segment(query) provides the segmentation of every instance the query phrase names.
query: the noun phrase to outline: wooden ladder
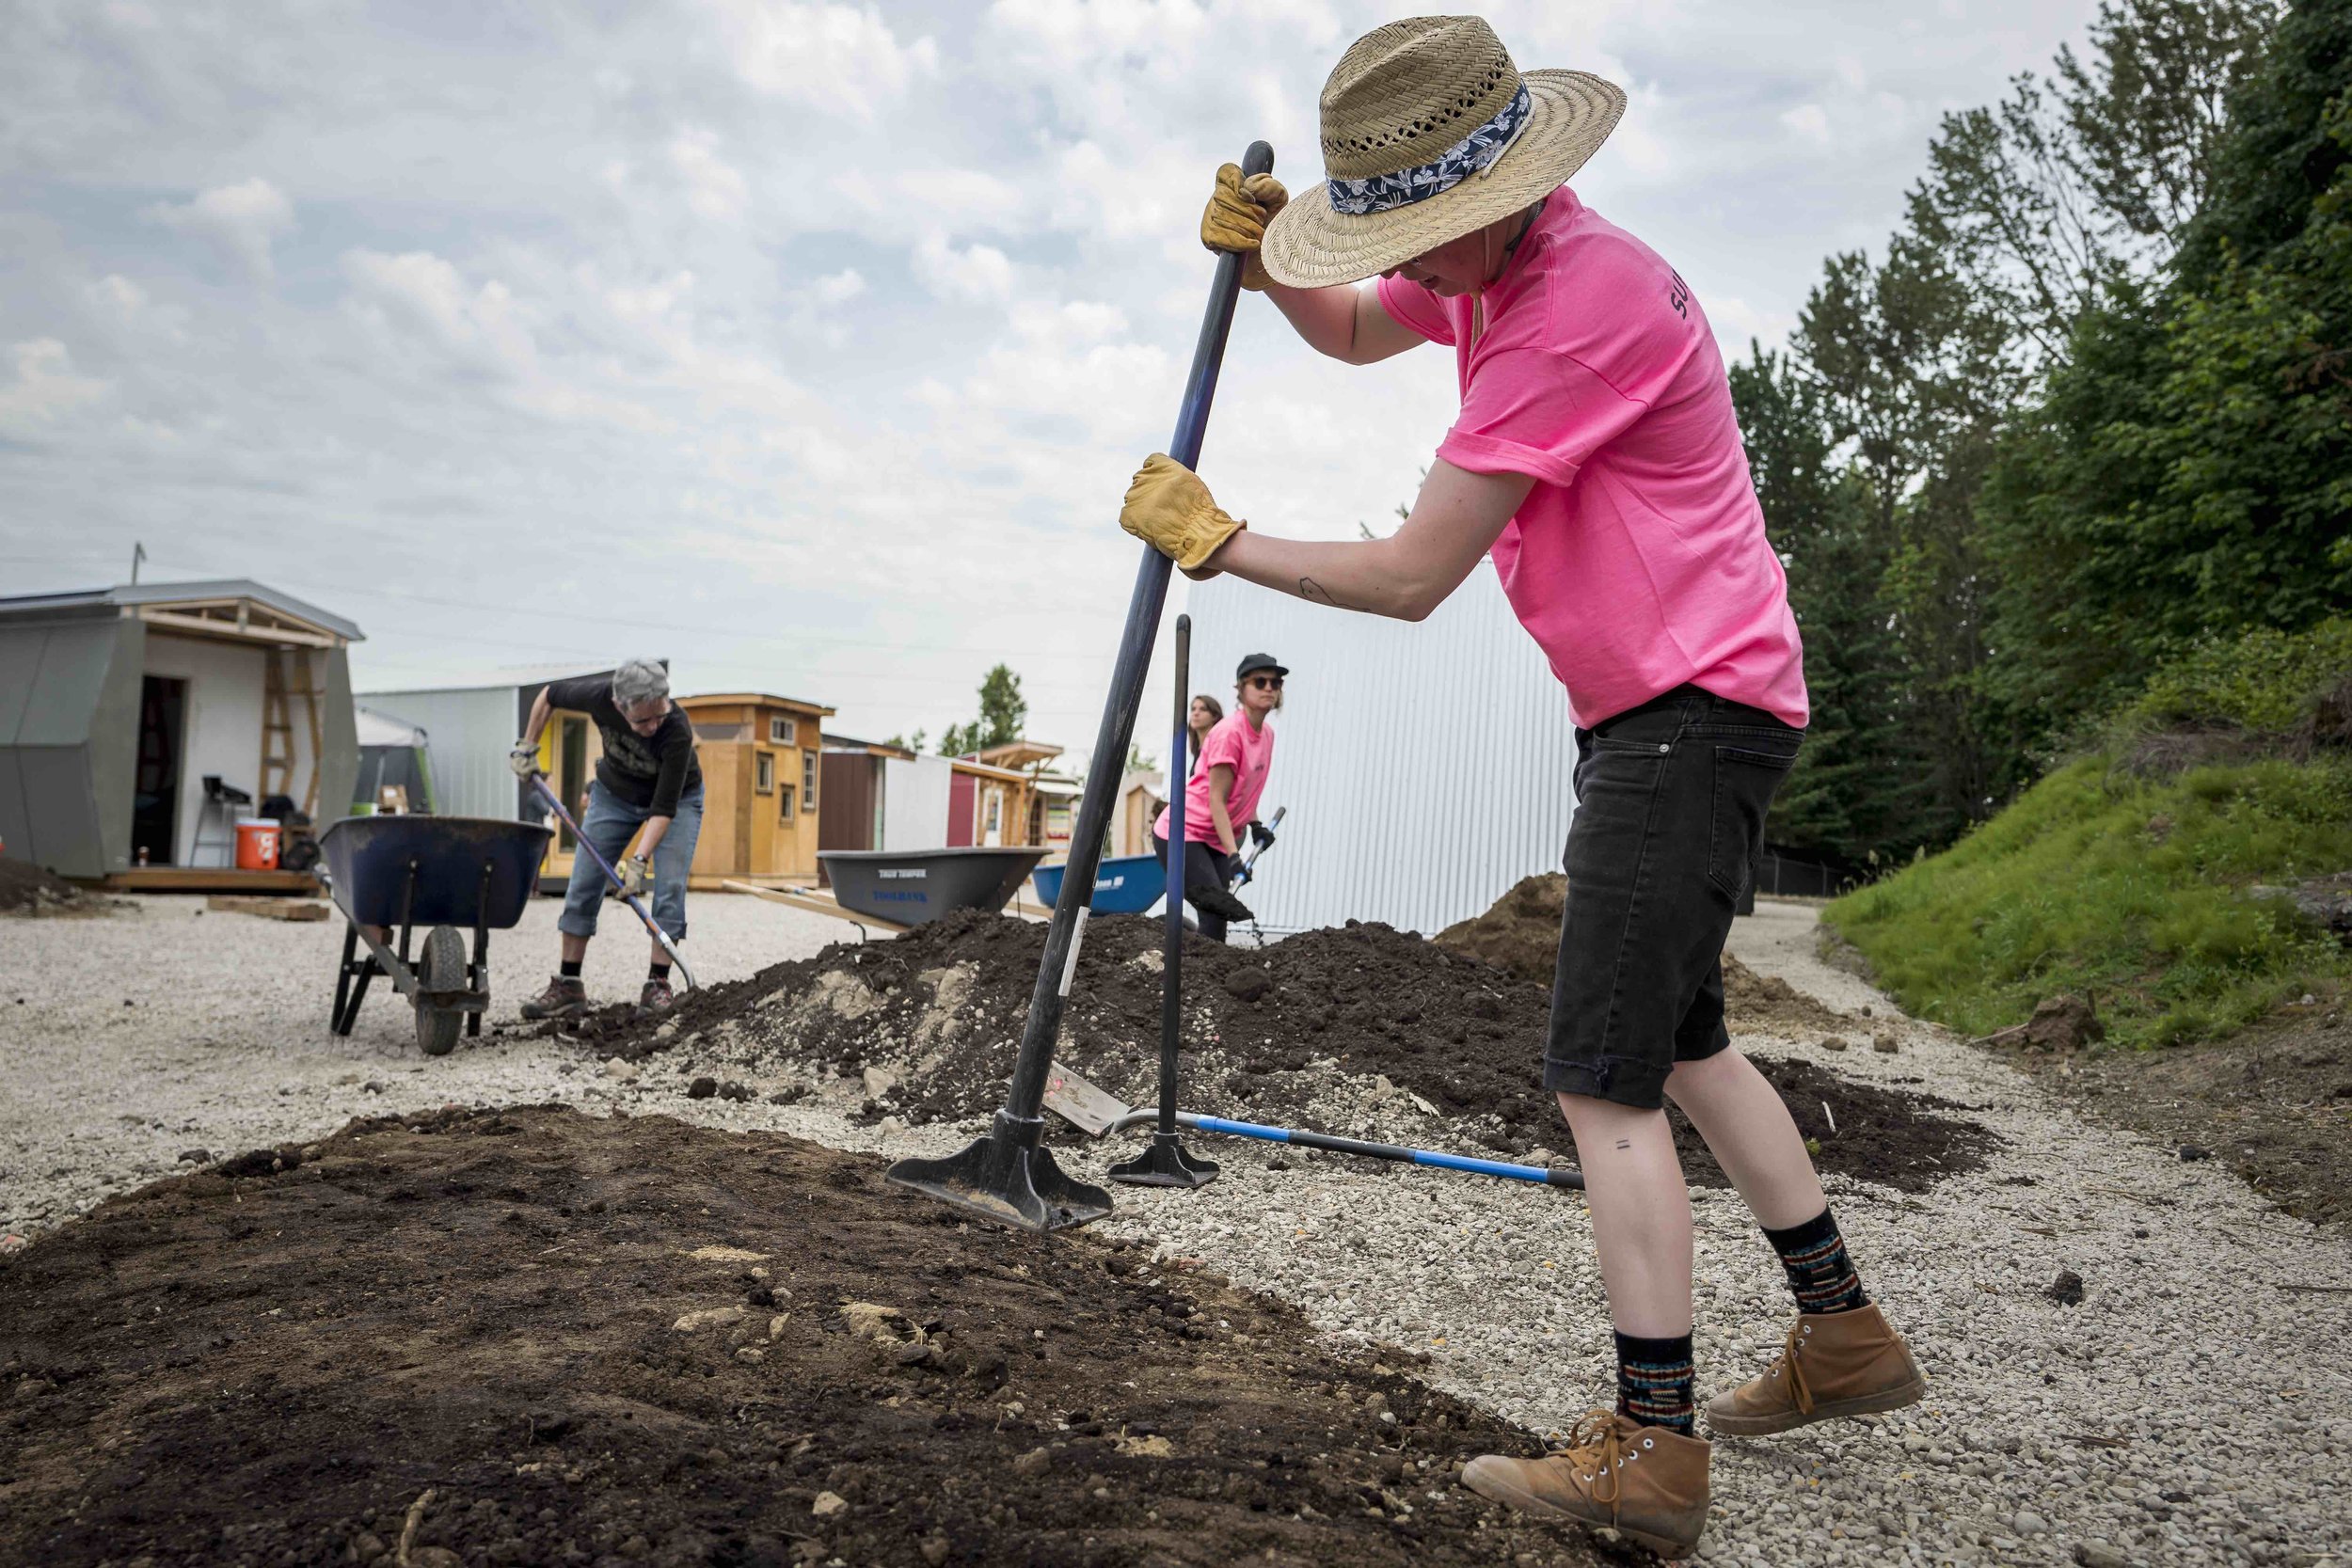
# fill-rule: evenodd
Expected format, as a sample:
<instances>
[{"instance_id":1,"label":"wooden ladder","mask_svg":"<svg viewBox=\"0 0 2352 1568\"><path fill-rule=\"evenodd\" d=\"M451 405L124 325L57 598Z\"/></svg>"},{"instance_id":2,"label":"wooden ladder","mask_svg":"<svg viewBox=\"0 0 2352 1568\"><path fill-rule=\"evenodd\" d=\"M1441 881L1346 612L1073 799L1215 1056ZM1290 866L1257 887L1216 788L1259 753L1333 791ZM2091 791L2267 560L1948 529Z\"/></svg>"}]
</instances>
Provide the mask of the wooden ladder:
<instances>
[{"instance_id":1,"label":"wooden ladder","mask_svg":"<svg viewBox=\"0 0 2352 1568\"><path fill-rule=\"evenodd\" d=\"M260 799L265 801L272 793L291 796L296 752L290 699L298 693L305 709L311 764L301 805L302 812L315 821L319 788L319 763L323 749L319 695L313 683L310 652L306 647L287 650L266 649ZM292 655L300 685L289 690L280 654Z\"/></svg>"}]
</instances>

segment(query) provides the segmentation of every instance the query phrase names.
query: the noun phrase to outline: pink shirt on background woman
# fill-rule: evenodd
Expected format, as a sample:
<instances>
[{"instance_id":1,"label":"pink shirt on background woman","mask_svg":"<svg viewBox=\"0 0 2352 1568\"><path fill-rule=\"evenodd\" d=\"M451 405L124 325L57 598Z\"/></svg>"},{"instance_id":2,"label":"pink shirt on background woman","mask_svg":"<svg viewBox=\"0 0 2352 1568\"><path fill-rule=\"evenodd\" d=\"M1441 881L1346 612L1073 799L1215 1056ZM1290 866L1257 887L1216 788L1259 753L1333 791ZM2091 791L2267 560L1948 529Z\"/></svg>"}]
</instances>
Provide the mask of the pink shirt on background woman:
<instances>
[{"instance_id":1,"label":"pink shirt on background woman","mask_svg":"<svg viewBox=\"0 0 2352 1568\"><path fill-rule=\"evenodd\" d=\"M1275 735L1271 720L1261 729L1252 726L1245 710L1237 706L1235 711L1217 722L1206 736L1186 785L1185 839L1216 845L1217 837L1209 801L1210 771L1220 765L1234 769L1227 805L1229 820L1238 840L1245 826L1255 818L1257 806L1263 792L1273 752ZM1165 807L1153 826L1153 833L1163 840L1168 835L1171 813Z\"/></svg>"},{"instance_id":2,"label":"pink shirt on background woman","mask_svg":"<svg viewBox=\"0 0 2352 1568\"><path fill-rule=\"evenodd\" d=\"M1471 345L1471 295L1444 299L1400 276L1381 279L1378 297L1392 319L1434 341L1455 345L1463 408L1437 455L1471 472L1525 474L1537 482L1490 551L1507 597L1566 688L1575 722L1585 728L1687 682L1803 727L1808 716L1800 641L1780 562L1768 544L1719 350L1697 302L1680 277L1643 243L1597 216L1565 185L1552 193L1500 279L1485 293L1485 325Z\"/></svg>"}]
</instances>

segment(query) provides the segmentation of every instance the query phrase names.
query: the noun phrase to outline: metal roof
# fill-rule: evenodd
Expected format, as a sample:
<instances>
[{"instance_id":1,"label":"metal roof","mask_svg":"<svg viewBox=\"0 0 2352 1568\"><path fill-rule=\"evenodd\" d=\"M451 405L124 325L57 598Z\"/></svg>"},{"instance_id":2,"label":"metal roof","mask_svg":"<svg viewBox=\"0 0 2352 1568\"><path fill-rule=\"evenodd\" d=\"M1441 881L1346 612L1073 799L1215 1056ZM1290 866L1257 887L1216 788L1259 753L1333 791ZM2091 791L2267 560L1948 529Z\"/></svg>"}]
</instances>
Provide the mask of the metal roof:
<instances>
[{"instance_id":1,"label":"metal roof","mask_svg":"<svg viewBox=\"0 0 2352 1568\"><path fill-rule=\"evenodd\" d=\"M720 692L716 693L699 693L689 696L676 696L673 699L682 707L697 705L738 704L791 707L828 716L836 712L835 708L807 700L763 692Z\"/></svg>"},{"instance_id":2,"label":"metal roof","mask_svg":"<svg viewBox=\"0 0 2352 1568\"><path fill-rule=\"evenodd\" d=\"M298 598L254 580L243 578L167 583L124 584L110 587L0 598L0 618L30 618L65 610L106 609L132 610L142 607L167 610L180 605L194 605L227 599L246 599L294 620L304 621L352 642L365 640L358 625Z\"/></svg>"},{"instance_id":3,"label":"metal roof","mask_svg":"<svg viewBox=\"0 0 2352 1568\"><path fill-rule=\"evenodd\" d=\"M373 683L358 695L407 696L429 693L510 689L536 688L556 680L611 672L614 663L596 664L572 663L516 666L473 676L461 676L440 681L412 682L408 684Z\"/></svg>"}]
</instances>

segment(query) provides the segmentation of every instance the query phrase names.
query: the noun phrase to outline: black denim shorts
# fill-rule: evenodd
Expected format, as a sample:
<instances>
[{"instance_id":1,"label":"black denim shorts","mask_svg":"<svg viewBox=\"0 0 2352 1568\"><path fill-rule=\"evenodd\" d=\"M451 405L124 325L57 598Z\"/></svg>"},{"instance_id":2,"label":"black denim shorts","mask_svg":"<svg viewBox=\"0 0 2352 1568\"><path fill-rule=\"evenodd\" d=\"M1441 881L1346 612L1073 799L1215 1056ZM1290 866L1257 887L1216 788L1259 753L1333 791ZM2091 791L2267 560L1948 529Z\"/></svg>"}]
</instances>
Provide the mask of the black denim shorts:
<instances>
[{"instance_id":1,"label":"black denim shorts","mask_svg":"<svg viewBox=\"0 0 2352 1568\"><path fill-rule=\"evenodd\" d=\"M1769 714L1686 685L1577 734L1576 808L1564 856L1567 888L1544 1073L1546 1088L1643 1108L1661 1107L1665 1082L1676 1062L1708 1058L1727 1046L1720 955L1736 910L1754 882L1768 804L1795 760L1804 734Z\"/></svg>"}]
</instances>

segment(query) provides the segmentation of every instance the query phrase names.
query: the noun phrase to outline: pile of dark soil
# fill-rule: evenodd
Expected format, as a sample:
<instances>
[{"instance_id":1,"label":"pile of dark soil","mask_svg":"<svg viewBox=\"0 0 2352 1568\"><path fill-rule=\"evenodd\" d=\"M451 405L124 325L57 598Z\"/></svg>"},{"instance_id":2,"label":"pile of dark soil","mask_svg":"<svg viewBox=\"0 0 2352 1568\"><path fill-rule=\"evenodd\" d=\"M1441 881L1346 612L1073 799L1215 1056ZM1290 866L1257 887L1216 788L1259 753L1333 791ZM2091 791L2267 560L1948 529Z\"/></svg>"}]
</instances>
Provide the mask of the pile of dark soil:
<instances>
[{"instance_id":1,"label":"pile of dark soil","mask_svg":"<svg viewBox=\"0 0 2352 1568\"><path fill-rule=\"evenodd\" d=\"M41 866L17 859L0 858L0 912L35 917L74 916L79 917L103 916L112 911L119 901L89 894Z\"/></svg>"},{"instance_id":2,"label":"pile of dark soil","mask_svg":"<svg viewBox=\"0 0 2352 1568\"><path fill-rule=\"evenodd\" d=\"M1566 1147L1567 1132L1539 1076L1549 1010L1549 990L1412 934L1354 922L1249 951L1193 939L1185 947L1185 1109L1343 1132L1396 1126L1414 1110L1447 1123L1443 1135L1515 1155ZM687 999L663 1031L609 1013L581 1027L599 1053L638 1058L685 1038L753 1063L810 1065L872 1085L869 1115L897 1114L912 1123L982 1117L1001 1103L1042 952L1045 927L1013 918L963 913L876 944L847 943ZM1820 1139L1822 1167L1914 1192L1979 1164L1991 1135L1946 1114L1949 1103L1851 1081L1800 1061L1757 1057L1808 1135ZM1163 927L1145 917L1108 917L1089 923L1057 1058L1132 1105L1155 1096ZM1728 1184L1702 1144L1677 1120L1688 1172L1702 1185Z\"/></svg>"},{"instance_id":3,"label":"pile of dark soil","mask_svg":"<svg viewBox=\"0 0 2352 1568\"><path fill-rule=\"evenodd\" d=\"M1553 981L1567 885L1565 875L1550 872L1523 879L1484 913L1449 927L1432 939L1437 943L1491 963L1524 980L1549 988ZM1775 977L1758 976L1727 953L1723 958L1726 1012L1734 1030L1804 1037L1851 1027L1852 1022Z\"/></svg>"},{"instance_id":4,"label":"pile of dark soil","mask_svg":"<svg viewBox=\"0 0 2352 1568\"><path fill-rule=\"evenodd\" d=\"M727 1134L660 1118L595 1118L548 1107L355 1123L319 1147L283 1149L246 1179L194 1174L116 1199L0 1265L0 1560L29 1563L482 1565L1089 1564L1590 1564L1601 1560L1575 1538L1518 1521L1452 1481L1460 1461L1478 1450L1535 1451L1534 1439L1416 1380L1409 1353L1350 1361L1319 1348L1295 1310L1089 1234L1042 1239L985 1227L882 1182L880 1163L771 1133Z\"/></svg>"}]
</instances>

